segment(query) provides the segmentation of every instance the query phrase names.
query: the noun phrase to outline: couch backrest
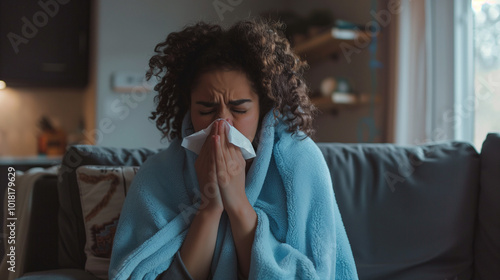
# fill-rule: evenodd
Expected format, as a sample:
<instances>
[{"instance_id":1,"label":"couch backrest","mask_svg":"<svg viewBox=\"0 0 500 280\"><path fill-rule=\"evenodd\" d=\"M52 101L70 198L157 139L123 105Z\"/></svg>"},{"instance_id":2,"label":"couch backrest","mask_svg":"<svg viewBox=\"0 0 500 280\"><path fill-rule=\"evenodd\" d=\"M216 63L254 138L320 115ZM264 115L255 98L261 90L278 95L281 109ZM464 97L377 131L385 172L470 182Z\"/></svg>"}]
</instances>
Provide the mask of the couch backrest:
<instances>
[{"instance_id":1,"label":"couch backrest","mask_svg":"<svg viewBox=\"0 0 500 280\"><path fill-rule=\"evenodd\" d=\"M496 279L500 278L500 133L490 133L487 137L483 144L481 152L481 169L478 214L478 221L476 230L475 247L475 279Z\"/></svg>"},{"instance_id":2,"label":"couch backrest","mask_svg":"<svg viewBox=\"0 0 500 280\"><path fill-rule=\"evenodd\" d=\"M331 173L336 198L352 248L360 279L471 279L473 272L473 245L479 183L480 158L475 149L469 143L448 142L429 145L404 147L387 144L318 144L324 154Z\"/></svg>"},{"instance_id":3,"label":"couch backrest","mask_svg":"<svg viewBox=\"0 0 500 280\"><path fill-rule=\"evenodd\" d=\"M84 269L86 258L84 251L85 241L85 231L77 181L76 169L80 166L87 165L128 166L140 166L149 156L159 152L156 150L143 148L139 149L113 148L85 145L76 145L69 148L63 158L60 170L58 176L58 193L60 205L58 218L59 226L59 263L62 268L77 268Z\"/></svg>"}]
</instances>

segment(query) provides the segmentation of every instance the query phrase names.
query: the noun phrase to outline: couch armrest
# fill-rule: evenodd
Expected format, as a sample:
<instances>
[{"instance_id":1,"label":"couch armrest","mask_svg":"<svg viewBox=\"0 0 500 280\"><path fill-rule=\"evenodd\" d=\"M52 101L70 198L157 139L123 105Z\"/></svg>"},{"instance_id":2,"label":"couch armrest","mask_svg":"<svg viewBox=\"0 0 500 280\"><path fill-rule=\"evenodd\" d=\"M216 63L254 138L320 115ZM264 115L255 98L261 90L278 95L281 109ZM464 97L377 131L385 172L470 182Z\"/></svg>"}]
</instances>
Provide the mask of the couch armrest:
<instances>
[{"instance_id":1,"label":"couch armrest","mask_svg":"<svg viewBox=\"0 0 500 280\"><path fill-rule=\"evenodd\" d=\"M84 249L86 240L84 222L77 179L77 175L76 171L78 167L86 165L117 166L140 166L150 156L155 154L159 151L145 148L138 149L118 148L106 147L87 145L76 145L68 148L59 171L58 193L60 205L58 223L59 221L59 263L61 268L71 268L84 269L86 264L86 257Z\"/></svg>"},{"instance_id":2,"label":"couch armrest","mask_svg":"<svg viewBox=\"0 0 500 280\"><path fill-rule=\"evenodd\" d=\"M26 246L25 272L37 271L55 269L59 267L58 262L58 219L59 203L57 189L57 175L45 175L36 181L33 188L31 210L31 215L29 223L29 229Z\"/></svg>"},{"instance_id":3,"label":"couch armrest","mask_svg":"<svg viewBox=\"0 0 500 280\"><path fill-rule=\"evenodd\" d=\"M500 133L489 133L483 144L481 154L481 172L480 183L481 185L479 198L478 217L475 240L475 279L498 279L500 273L500 269L499 265L500 261L500 203Z\"/></svg>"}]
</instances>

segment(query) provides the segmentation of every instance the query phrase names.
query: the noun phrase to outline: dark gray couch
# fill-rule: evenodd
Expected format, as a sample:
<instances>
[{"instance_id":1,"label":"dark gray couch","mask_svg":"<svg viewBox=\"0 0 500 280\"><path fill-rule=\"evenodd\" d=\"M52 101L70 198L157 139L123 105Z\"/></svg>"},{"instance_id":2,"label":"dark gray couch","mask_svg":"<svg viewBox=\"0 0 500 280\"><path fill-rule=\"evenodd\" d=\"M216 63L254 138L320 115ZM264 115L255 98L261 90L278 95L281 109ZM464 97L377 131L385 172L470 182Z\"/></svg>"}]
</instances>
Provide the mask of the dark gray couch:
<instances>
[{"instance_id":1,"label":"dark gray couch","mask_svg":"<svg viewBox=\"0 0 500 280\"><path fill-rule=\"evenodd\" d=\"M325 157L330 169L335 193L355 258L360 279L500 279L500 134L489 134L479 155L470 144L459 142L447 142L416 146L403 147L390 144L352 144L322 143L318 144ZM51 254L36 251L38 246L32 246L27 262L28 273L21 279L95 279L92 275L84 271L85 261L84 247L85 235L75 170L80 165L140 165L157 150L108 148L92 146L73 146L66 153L59 173L58 184L54 184L54 178L47 178L51 192L37 192L34 199L42 201L52 200L51 207L44 205L34 211L45 218L32 221L32 229L43 228L46 223L58 224L59 231L45 232L41 235L33 234L29 243L52 242L43 248L52 248ZM58 243L47 237L59 235ZM54 196L57 191L59 205L54 202Z\"/></svg>"}]
</instances>

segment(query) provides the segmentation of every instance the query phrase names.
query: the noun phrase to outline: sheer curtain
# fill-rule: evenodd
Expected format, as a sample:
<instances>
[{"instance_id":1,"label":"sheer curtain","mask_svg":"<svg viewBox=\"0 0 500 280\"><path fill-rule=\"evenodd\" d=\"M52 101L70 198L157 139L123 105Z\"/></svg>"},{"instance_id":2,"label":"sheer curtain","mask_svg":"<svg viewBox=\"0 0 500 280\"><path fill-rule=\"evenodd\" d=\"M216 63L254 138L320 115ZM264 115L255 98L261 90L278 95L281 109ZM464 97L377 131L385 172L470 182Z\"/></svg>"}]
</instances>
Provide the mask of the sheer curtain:
<instances>
[{"instance_id":1,"label":"sheer curtain","mask_svg":"<svg viewBox=\"0 0 500 280\"><path fill-rule=\"evenodd\" d=\"M460 140L471 141L473 134L473 117L474 103L472 83L472 49L470 45L472 19L470 5L470 0L401 0L401 11L396 20L396 25L390 30L392 41L392 59L389 66L390 83L389 96L388 132L388 140L395 143L413 145L431 141L452 140Z\"/></svg>"},{"instance_id":2,"label":"sheer curtain","mask_svg":"<svg viewBox=\"0 0 500 280\"><path fill-rule=\"evenodd\" d=\"M394 142L402 144L412 144L416 139L420 139L426 135L426 74L425 70L427 66L426 62L425 1L418 1L402 0L401 7L401 13L399 19L399 35L396 42L399 52L396 60L395 87L396 92L395 101L394 136Z\"/></svg>"}]
</instances>

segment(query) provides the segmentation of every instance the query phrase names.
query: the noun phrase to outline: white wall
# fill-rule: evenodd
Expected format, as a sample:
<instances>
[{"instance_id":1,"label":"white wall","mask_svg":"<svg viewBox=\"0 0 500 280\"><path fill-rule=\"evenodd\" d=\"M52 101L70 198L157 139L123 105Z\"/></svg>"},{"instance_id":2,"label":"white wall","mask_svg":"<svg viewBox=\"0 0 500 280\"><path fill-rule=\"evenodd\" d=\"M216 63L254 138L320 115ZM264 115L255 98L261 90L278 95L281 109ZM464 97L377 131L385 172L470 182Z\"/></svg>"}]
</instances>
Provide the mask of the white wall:
<instances>
[{"instance_id":1,"label":"white wall","mask_svg":"<svg viewBox=\"0 0 500 280\"><path fill-rule=\"evenodd\" d=\"M160 148L167 146L166 141L160 142L161 135L152 121L148 120L150 113L155 107L153 100L155 93L151 92L146 95L127 93L115 93L111 88L110 80L115 71L145 71L149 58L154 54L153 50L156 44L164 40L170 32L181 30L185 25L194 23L200 20L209 21L227 26L240 19L255 15L265 10L277 7L282 7L286 1L260 1L240 0L241 4L234 6L232 11L223 12L224 19L221 21L211 1L196 1L176 0L172 1L156 0L137 1L133 0L102 0L97 2L97 57L96 112L95 129L87 132L90 136L95 135L97 145L107 146ZM112 107L113 102L122 106L119 113L113 112ZM227 4L226 0L220 1Z\"/></svg>"}]
</instances>

